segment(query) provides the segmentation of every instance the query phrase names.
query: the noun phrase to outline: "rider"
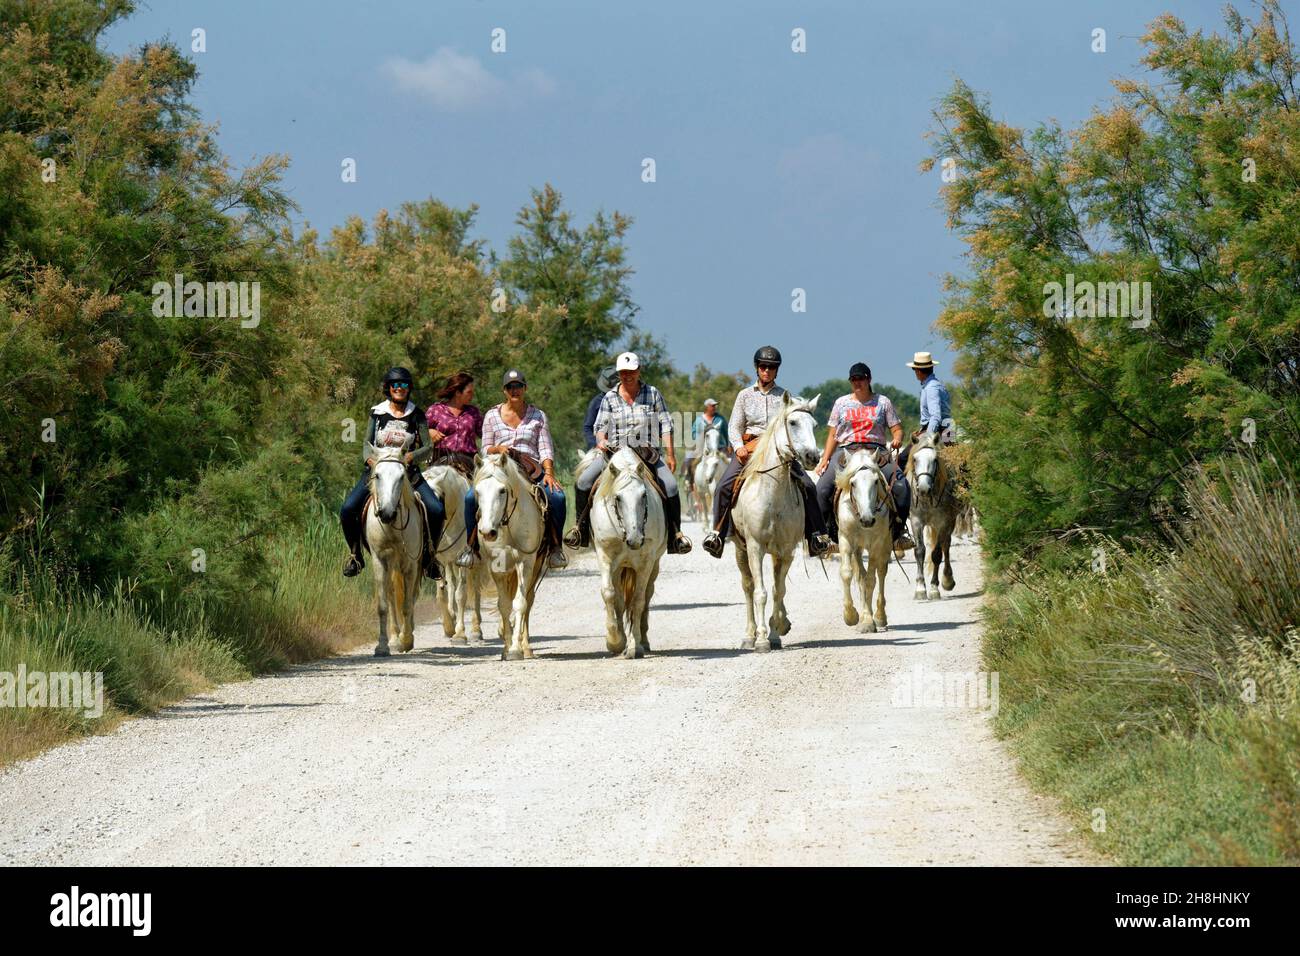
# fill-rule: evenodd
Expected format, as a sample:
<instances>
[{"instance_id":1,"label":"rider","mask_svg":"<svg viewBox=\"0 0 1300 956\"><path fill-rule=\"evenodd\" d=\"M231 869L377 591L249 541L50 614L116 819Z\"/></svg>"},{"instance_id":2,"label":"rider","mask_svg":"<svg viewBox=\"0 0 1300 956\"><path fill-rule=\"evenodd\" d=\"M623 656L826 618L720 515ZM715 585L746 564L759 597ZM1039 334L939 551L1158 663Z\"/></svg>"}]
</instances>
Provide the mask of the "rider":
<instances>
[{"instance_id":1,"label":"rider","mask_svg":"<svg viewBox=\"0 0 1300 956\"><path fill-rule=\"evenodd\" d=\"M615 362L620 384L605 394L595 426L596 447L602 451L576 479L578 522L566 538L566 543L575 548L588 546L590 538L589 498L594 484L607 465L609 453L622 447L635 449L651 468L664 494L669 554L686 554L692 549L691 541L680 531L681 503L674 473L677 464L673 444L672 420L661 393L657 388L641 381L639 357L633 352L623 352Z\"/></svg>"},{"instance_id":2,"label":"rider","mask_svg":"<svg viewBox=\"0 0 1300 956\"><path fill-rule=\"evenodd\" d=\"M947 388L934 374L936 363L929 351L917 351L912 362L906 363L921 384L920 401L920 426L911 437L916 438L923 432L942 433L942 441L946 444L952 444L953 420L951 416L951 402ZM899 454L899 466L905 469L910 447L905 446Z\"/></svg>"},{"instance_id":3,"label":"rider","mask_svg":"<svg viewBox=\"0 0 1300 956\"><path fill-rule=\"evenodd\" d=\"M460 371L450 376L437 395L439 401L429 406L426 413L430 439L435 448L434 461L447 459L471 462L477 450L483 418L482 412L473 404L475 385L474 379L468 372Z\"/></svg>"},{"instance_id":4,"label":"rider","mask_svg":"<svg viewBox=\"0 0 1300 956\"><path fill-rule=\"evenodd\" d=\"M705 401L703 414L697 415L692 427L692 443L683 465L683 473L688 491L694 489L694 463L703 456L703 447L704 437L709 429L715 427L724 432L727 427L726 419L717 413L718 403L716 399L710 398ZM730 446L726 445L726 452L730 453Z\"/></svg>"},{"instance_id":5,"label":"rider","mask_svg":"<svg viewBox=\"0 0 1300 956\"><path fill-rule=\"evenodd\" d=\"M891 435L887 446L897 450L902 446L903 428L892 402L886 395L873 392L870 367L858 361L851 366L848 377L853 391L836 399L828 420L829 429L822 457L816 469L818 502L832 538L838 540L834 508L835 479L841 469L840 456L833 454L838 446L850 454L862 448L881 453L886 447L886 427ZM886 461L881 469L889 484L895 507L891 520L891 530L896 549L914 547L906 533L908 515L910 508L910 490L903 472L891 461Z\"/></svg>"},{"instance_id":6,"label":"rider","mask_svg":"<svg viewBox=\"0 0 1300 956\"><path fill-rule=\"evenodd\" d=\"M618 382L615 366L609 366L602 369L597 378L597 394L593 396L588 405L584 420L583 431L587 450L596 447L597 441L595 435L594 426L606 393Z\"/></svg>"},{"instance_id":7,"label":"rider","mask_svg":"<svg viewBox=\"0 0 1300 956\"><path fill-rule=\"evenodd\" d=\"M436 559L436 547L442 531L445 515L443 503L422 476L416 461L427 456L433 449L423 410L410 401L412 374L405 367L391 367L384 376L381 384L386 399L372 407L363 449L399 446L410 439L412 449L406 453L407 473L412 489L423 501L427 513L424 567L427 576L434 579L441 578L441 570ZM350 554L343 571L345 577L356 576L364 566L361 550L363 508L369 495L369 477L375 460L367 456L362 477L347 496L340 510L340 520Z\"/></svg>"},{"instance_id":8,"label":"rider","mask_svg":"<svg viewBox=\"0 0 1300 956\"><path fill-rule=\"evenodd\" d=\"M721 558L726 536L730 530L736 480L768 423L780 410L786 390L774 384L781 360L780 352L772 346L764 346L755 352L754 358L757 380L754 385L741 390L737 395L728 427L729 441L735 452L720 481L713 504L714 527L703 540L703 549L715 558ZM829 552L831 545L816 498L815 485L796 460L791 468L802 489L805 515L805 534L809 555L816 557Z\"/></svg>"},{"instance_id":9,"label":"rider","mask_svg":"<svg viewBox=\"0 0 1300 956\"><path fill-rule=\"evenodd\" d=\"M554 448L547 417L544 412L526 401L526 380L520 371L511 368L503 378L504 402L488 410L482 419L483 454L510 453L518 461L534 484L541 484L548 501L548 517L556 544L548 552L548 568L557 569L567 566L567 559L558 543L562 534L566 516L566 499L562 488L554 474ZM458 566L469 567L478 559L477 520L477 500L472 483L465 495L467 545L457 559Z\"/></svg>"}]
</instances>

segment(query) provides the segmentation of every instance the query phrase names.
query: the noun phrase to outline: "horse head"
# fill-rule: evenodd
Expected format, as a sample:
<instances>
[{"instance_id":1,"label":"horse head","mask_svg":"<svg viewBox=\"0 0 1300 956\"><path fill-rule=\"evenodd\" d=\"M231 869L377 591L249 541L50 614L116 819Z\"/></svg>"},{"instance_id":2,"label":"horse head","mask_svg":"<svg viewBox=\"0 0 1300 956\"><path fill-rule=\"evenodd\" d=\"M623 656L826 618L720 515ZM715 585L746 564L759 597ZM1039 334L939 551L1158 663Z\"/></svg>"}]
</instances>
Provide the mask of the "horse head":
<instances>
[{"instance_id":1,"label":"horse head","mask_svg":"<svg viewBox=\"0 0 1300 956\"><path fill-rule=\"evenodd\" d=\"M478 534L483 541L495 541L502 527L508 523L510 515L516 467L506 452L486 454L474 478L475 495L478 502Z\"/></svg>"},{"instance_id":2,"label":"horse head","mask_svg":"<svg viewBox=\"0 0 1300 956\"><path fill-rule=\"evenodd\" d=\"M721 439L720 434L720 425L716 422L707 427L704 436L704 450L705 454L715 454L719 452Z\"/></svg>"},{"instance_id":3,"label":"horse head","mask_svg":"<svg viewBox=\"0 0 1300 956\"><path fill-rule=\"evenodd\" d=\"M815 435L815 413L821 394L808 399L793 397L787 392L783 397L783 414L785 418L785 434L777 437L784 447L779 446L783 456L797 459L807 469L815 468L820 458L820 454Z\"/></svg>"},{"instance_id":4,"label":"horse head","mask_svg":"<svg viewBox=\"0 0 1300 956\"><path fill-rule=\"evenodd\" d=\"M938 456L937 433L926 432L912 439L908 462L908 471L918 492L928 494L940 484L940 464Z\"/></svg>"},{"instance_id":5,"label":"horse head","mask_svg":"<svg viewBox=\"0 0 1300 956\"><path fill-rule=\"evenodd\" d=\"M637 550L644 544L648 520L648 495L650 490L644 478L645 468L638 455L631 448L620 448L610 459L601 492L602 497L607 499L617 525L622 533L623 539L630 549Z\"/></svg>"},{"instance_id":6,"label":"horse head","mask_svg":"<svg viewBox=\"0 0 1300 956\"><path fill-rule=\"evenodd\" d=\"M854 513L862 527L871 528L888 506L888 491L887 483L872 451L861 449L850 454L841 451L840 470L836 478L836 484L841 493L847 493Z\"/></svg>"},{"instance_id":7,"label":"horse head","mask_svg":"<svg viewBox=\"0 0 1300 956\"><path fill-rule=\"evenodd\" d=\"M396 519L409 487L405 452L413 439L409 438L399 446L376 447L368 444L366 448L366 457L374 461L370 479L370 491L374 501L373 508L375 515L382 524L389 525Z\"/></svg>"}]
</instances>

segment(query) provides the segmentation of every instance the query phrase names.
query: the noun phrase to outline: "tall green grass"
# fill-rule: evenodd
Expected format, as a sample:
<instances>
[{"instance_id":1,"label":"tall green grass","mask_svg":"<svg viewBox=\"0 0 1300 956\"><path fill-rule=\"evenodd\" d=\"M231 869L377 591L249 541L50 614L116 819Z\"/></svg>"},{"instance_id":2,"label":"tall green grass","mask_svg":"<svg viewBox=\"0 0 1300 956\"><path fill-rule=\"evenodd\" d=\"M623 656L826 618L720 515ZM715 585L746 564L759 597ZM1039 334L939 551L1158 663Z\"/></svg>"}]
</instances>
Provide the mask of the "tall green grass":
<instances>
[{"instance_id":1,"label":"tall green grass","mask_svg":"<svg viewBox=\"0 0 1300 956\"><path fill-rule=\"evenodd\" d=\"M81 711L51 708L0 708L0 764L26 756L72 735L103 731L128 714L149 712L209 686L347 649L372 636L373 605L367 575L347 582L339 577L342 550L336 518L319 508L302 528L267 542L271 587L252 591L239 601L218 606L198 601L153 604L143 598L129 581L119 581L111 592L86 592L48 572L25 577L11 592L0 594L0 672L16 673L21 663L29 671L103 671L106 711L97 719L84 719Z\"/></svg>"},{"instance_id":2,"label":"tall green grass","mask_svg":"<svg viewBox=\"0 0 1300 956\"><path fill-rule=\"evenodd\" d=\"M1124 864L1300 864L1300 515L1295 486L1270 477L1254 462L1244 460L1226 467L1222 481L1199 476L1186 487L1190 513L1172 550L1126 554L1103 540L1071 570L1030 570L1001 587L991 602L985 649L985 666L1000 673L999 732L1009 738L1031 780L1060 796L1099 848Z\"/></svg>"}]
</instances>

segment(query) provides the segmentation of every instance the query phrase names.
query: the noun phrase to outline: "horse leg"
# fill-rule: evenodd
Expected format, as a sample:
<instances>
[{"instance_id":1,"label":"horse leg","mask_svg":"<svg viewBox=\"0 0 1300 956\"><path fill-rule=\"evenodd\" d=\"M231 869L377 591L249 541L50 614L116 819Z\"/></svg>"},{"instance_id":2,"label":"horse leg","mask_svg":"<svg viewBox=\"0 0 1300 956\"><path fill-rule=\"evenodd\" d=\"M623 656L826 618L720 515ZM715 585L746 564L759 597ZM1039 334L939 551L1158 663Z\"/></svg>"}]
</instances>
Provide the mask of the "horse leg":
<instances>
[{"instance_id":1,"label":"horse leg","mask_svg":"<svg viewBox=\"0 0 1300 956\"><path fill-rule=\"evenodd\" d=\"M622 592L614 578L612 562L601 560L602 587L601 592L605 607L606 625L606 643L608 652L612 655L621 654L626 648L626 636L623 626Z\"/></svg>"},{"instance_id":2,"label":"horse leg","mask_svg":"<svg viewBox=\"0 0 1300 956\"><path fill-rule=\"evenodd\" d=\"M643 616L643 608L645 604L645 587L639 576L635 576L625 606L625 615L627 624L628 636L627 646L623 655L626 659L636 659L644 657L644 651L641 635L641 624Z\"/></svg>"},{"instance_id":3,"label":"horse leg","mask_svg":"<svg viewBox=\"0 0 1300 956\"><path fill-rule=\"evenodd\" d=\"M650 653L650 643L648 637L648 630L649 608L654 592L658 570L657 566L652 568L649 574L641 607L640 637L641 646L646 653Z\"/></svg>"},{"instance_id":4,"label":"horse leg","mask_svg":"<svg viewBox=\"0 0 1300 956\"><path fill-rule=\"evenodd\" d=\"M869 575L874 574L877 588L877 595L875 613L875 623L877 631L886 631L888 627L886 608L885 590L886 578L889 566L889 557L892 552L892 542L887 541L878 559L873 560L868 571Z\"/></svg>"},{"instance_id":5,"label":"horse leg","mask_svg":"<svg viewBox=\"0 0 1300 956\"><path fill-rule=\"evenodd\" d=\"M406 568L407 575L402 582L402 598L400 604L403 619L402 624L403 628L401 650L408 653L414 648L414 614L418 596L421 571L417 559Z\"/></svg>"},{"instance_id":6,"label":"horse leg","mask_svg":"<svg viewBox=\"0 0 1300 956\"><path fill-rule=\"evenodd\" d=\"M481 599L482 571L477 568L470 568L466 575L468 600L472 611L471 626L469 636L472 643L480 645L483 641L481 610Z\"/></svg>"},{"instance_id":7,"label":"horse leg","mask_svg":"<svg viewBox=\"0 0 1300 956\"><path fill-rule=\"evenodd\" d=\"M941 552L938 541L939 536L937 528L931 527L927 529L926 545L927 557L926 574L928 583L927 596L929 600L936 600L941 598L938 581Z\"/></svg>"},{"instance_id":8,"label":"horse leg","mask_svg":"<svg viewBox=\"0 0 1300 956\"><path fill-rule=\"evenodd\" d=\"M839 545L840 563L839 572L841 579L843 595L842 610L843 620L846 625L852 627L858 624L859 620L858 612L854 604L852 589L855 569L854 556L855 549L849 542L849 536L841 526L839 537Z\"/></svg>"},{"instance_id":9,"label":"horse leg","mask_svg":"<svg viewBox=\"0 0 1300 956\"><path fill-rule=\"evenodd\" d=\"M786 612L785 597L787 580L793 557L782 557L773 555L773 610L769 630L769 642L772 648L779 650L782 646L782 637L791 631L791 623Z\"/></svg>"},{"instance_id":10,"label":"horse leg","mask_svg":"<svg viewBox=\"0 0 1300 956\"><path fill-rule=\"evenodd\" d=\"M852 555L854 576L858 579L862 607L859 631L863 633L874 633L877 629L877 625L871 614L871 603L874 581L873 577L874 569L869 557L864 563L863 556L863 548L855 547Z\"/></svg>"},{"instance_id":11,"label":"horse leg","mask_svg":"<svg viewBox=\"0 0 1300 956\"><path fill-rule=\"evenodd\" d=\"M944 590L952 591L955 587L955 581L952 571L950 558L951 540L951 535L946 535L942 543L943 569L943 575L942 586Z\"/></svg>"},{"instance_id":12,"label":"horse leg","mask_svg":"<svg viewBox=\"0 0 1300 956\"><path fill-rule=\"evenodd\" d=\"M763 565L764 552L761 547L751 546L748 554L750 569L754 582L754 617L756 624L754 650L758 652L769 652L772 648L770 637L771 630L760 634L757 630L757 624L768 620L767 611L768 595L764 578Z\"/></svg>"},{"instance_id":13,"label":"horse leg","mask_svg":"<svg viewBox=\"0 0 1300 956\"><path fill-rule=\"evenodd\" d=\"M916 571L914 583L914 599L919 600L927 600L927 593L925 582L925 562L926 550L924 540L926 525L921 520L913 520L912 525L912 538L915 543L914 552L914 557L916 565Z\"/></svg>"},{"instance_id":14,"label":"horse leg","mask_svg":"<svg viewBox=\"0 0 1300 956\"><path fill-rule=\"evenodd\" d=\"M454 580L455 574L449 568L444 571L444 578L436 583L435 596L445 637L453 638L456 631L450 582Z\"/></svg>"},{"instance_id":15,"label":"horse leg","mask_svg":"<svg viewBox=\"0 0 1300 956\"><path fill-rule=\"evenodd\" d=\"M514 601L516 644L523 658L530 659L535 657L530 645L529 616L535 583L535 576L540 572L540 562L532 555L525 555L519 564L517 573L518 585Z\"/></svg>"},{"instance_id":16,"label":"horse leg","mask_svg":"<svg viewBox=\"0 0 1300 956\"><path fill-rule=\"evenodd\" d=\"M451 574L448 592L454 603L452 614L454 626L454 631L451 639L453 643L465 645L468 641L464 625L465 604L468 587L468 578L473 570L457 567L453 561L448 561L445 566L446 570L454 567L455 571Z\"/></svg>"},{"instance_id":17,"label":"horse leg","mask_svg":"<svg viewBox=\"0 0 1300 956\"><path fill-rule=\"evenodd\" d=\"M748 558L747 549L740 545L738 541L733 541L735 556L739 571L744 594L747 619L746 636L742 642L741 649L754 649L757 634L754 605L755 595L755 584Z\"/></svg>"},{"instance_id":18,"label":"horse leg","mask_svg":"<svg viewBox=\"0 0 1300 956\"><path fill-rule=\"evenodd\" d=\"M389 620L389 575L383 561L377 555L373 555L374 567L374 585L376 593L377 614L379 629L379 638L374 651L374 657L390 657L388 624Z\"/></svg>"},{"instance_id":19,"label":"horse leg","mask_svg":"<svg viewBox=\"0 0 1300 956\"><path fill-rule=\"evenodd\" d=\"M511 572L494 576L497 588L497 604L499 619L499 635L503 643L502 660L518 659L517 651L512 658L513 643L514 639L511 624L511 601L514 591L510 583L514 576Z\"/></svg>"}]
</instances>

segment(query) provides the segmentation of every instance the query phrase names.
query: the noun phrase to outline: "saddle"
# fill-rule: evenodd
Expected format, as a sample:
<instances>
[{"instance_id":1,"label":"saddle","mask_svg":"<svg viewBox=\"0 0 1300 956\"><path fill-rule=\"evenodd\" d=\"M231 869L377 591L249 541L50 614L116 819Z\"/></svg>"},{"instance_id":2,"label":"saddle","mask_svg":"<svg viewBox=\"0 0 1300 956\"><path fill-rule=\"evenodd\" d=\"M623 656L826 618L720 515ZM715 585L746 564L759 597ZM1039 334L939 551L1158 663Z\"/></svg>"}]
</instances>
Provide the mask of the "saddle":
<instances>
[{"instance_id":1,"label":"saddle","mask_svg":"<svg viewBox=\"0 0 1300 956\"><path fill-rule=\"evenodd\" d=\"M430 466L448 466L453 468L471 482L477 465L475 456L461 452L446 452L436 453L430 462Z\"/></svg>"}]
</instances>

